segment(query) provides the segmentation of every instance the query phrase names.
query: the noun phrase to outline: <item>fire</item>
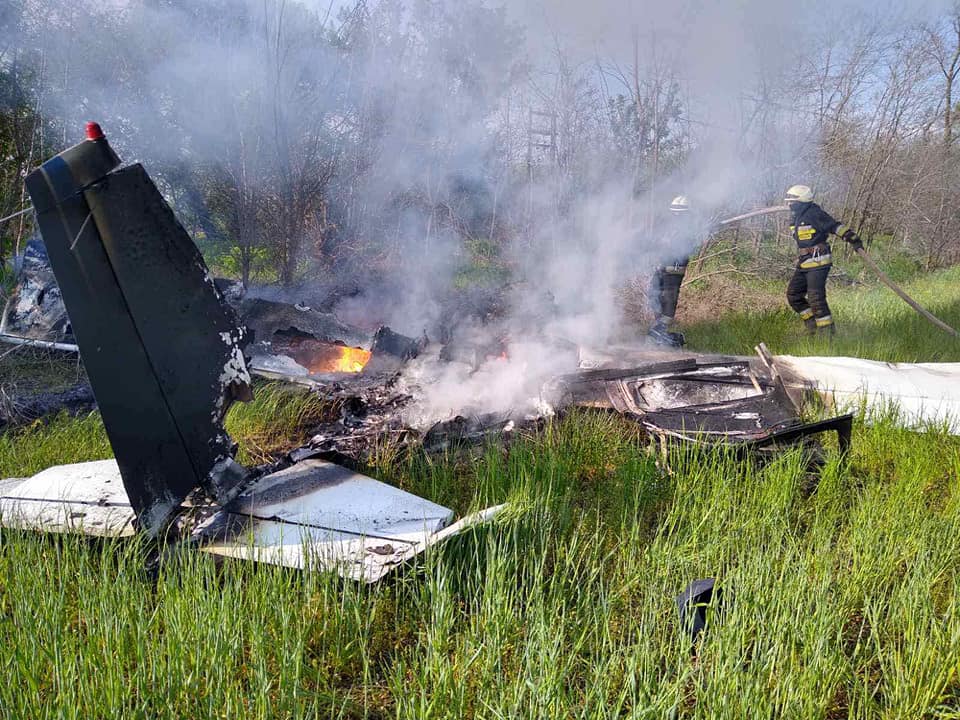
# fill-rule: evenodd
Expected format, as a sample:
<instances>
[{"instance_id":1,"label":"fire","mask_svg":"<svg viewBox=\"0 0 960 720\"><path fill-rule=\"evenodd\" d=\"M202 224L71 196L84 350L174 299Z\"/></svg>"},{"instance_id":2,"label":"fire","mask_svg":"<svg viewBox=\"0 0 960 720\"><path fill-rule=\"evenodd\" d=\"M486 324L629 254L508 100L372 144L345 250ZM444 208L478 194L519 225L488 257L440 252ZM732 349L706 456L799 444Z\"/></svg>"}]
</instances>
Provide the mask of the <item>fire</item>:
<instances>
[{"instance_id":1,"label":"fire","mask_svg":"<svg viewBox=\"0 0 960 720\"><path fill-rule=\"evenodd\" d=\"M311 372L348 372L352 373L361 372L371 357L371 352L358 348L340 347L334 349L333 356L330 360L325 358L321 364L322 369L318 369L312 365L310 368Z\"/></svg>"},{"instance_id":2,"label":"fire","mask_svg":"<svg viewBox=\"0 0 960 720\"><path fill-rule=\"evenodd\" d=\"M290 356L299 364L307 368L310 373L356 373L362 371L371 357L371 352L363 349L328 343L305 337L294 337L282 343L274 342L275 349Z\"/></svg>"}]
</instances>

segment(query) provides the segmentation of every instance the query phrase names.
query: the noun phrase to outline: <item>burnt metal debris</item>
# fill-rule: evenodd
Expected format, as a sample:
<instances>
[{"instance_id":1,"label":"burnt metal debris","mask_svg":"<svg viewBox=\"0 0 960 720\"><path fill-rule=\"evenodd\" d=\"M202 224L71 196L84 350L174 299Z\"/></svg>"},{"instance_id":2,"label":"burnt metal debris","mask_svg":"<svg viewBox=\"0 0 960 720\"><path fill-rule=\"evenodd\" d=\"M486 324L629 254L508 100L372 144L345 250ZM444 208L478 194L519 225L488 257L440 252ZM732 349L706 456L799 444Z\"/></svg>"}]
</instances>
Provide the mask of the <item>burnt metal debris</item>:
<instances>
[{"instance_id":1,"label":"burnt metal debris","mask_svg":"<svg viewBox=\"0 0 960 720\"><path fill-rule=\"evenodd\" d=\"M241 316L251 335L250 340L255 343L270 343L279 332L294 335L308 336L321 341L342 343L347 346L369 348L372 341L372 334L359 328L352 327L341 322L331 313L319 312L307 306L286 303L257 298L247 298L241 304Z\"/></svg>"},{"instance_id":2,"label":"burnt metal debris","mask_svg":"<svg viewBox=\"0 0 960 720\"><path fill-rule=\"evenodd\" d=\"M787 446L802 445L812 450L818 449L817 435L835 432L841 454L849 448L853 416L847 414L813 422L803 421L800 403L789 394L778 376L759 359L714 356L652 361L627 368L584 370L550 379L540 391L543 407L559 414L576 407L616 413L636 421L648 435L667 443L723 444L743 452L760 451L764 457ZM406 422L405 411L416 401L417 389L404 383L400 374L365 374L316 385L320 393L339 407L339 417L317 426L309 445L294 451L301 458L330 452L360 463L385 442L395 446L421 445L428 452L481 441L492 436L509 437L512 432L540 427L546 418L540 413L465 413L417 430Z\"/></svg>"},{"instance_id":3,"label":"burnt metal debris","mask_svg":"<svg viewBox=\"0 0 960 720\"><path fill-rule=\"evenodd\" d=\"M656 362L632 368L590 370L555 378L545 389L551 403L556 406L578 406L613 410L638 421L652 435L667 439L703 443L723 443L747 448L790 443L825 432L836 432L841 452L849 448L853 415L844 415L808 424L801 419L801 409L790 396L781 382L762 361L729 357L703 358L692 357L673 361Z\"/></svg>"},{"instance_id":4,"label":"burnt metal debris","mask_svg":"<svg viewBox=\"0 0 960 720\"><path fill-rule=\"evenodd\" d=\"M796 384L786 387L772 358L684 357L643 348L625 368L579 370L547 381L536 410L496 413L467 411L439 422L412 427L406 415L444 360L468 369L508 356L511 337L495 306L473 315L461 308L441 333L440 344L399 334L386 327L370 330L344 324L334 315L298 305L245 297L238 284L212 279L198 250L140 164L124 168L95 124L87 140L48 161L26 179L52 269L117 460L52 468L32 478L0 481L0 520L4 525L111 535L127 534L134 525L149 536L190 540L209 552L296 567L324 567L358 579L374 580L435 542L496 514L494 507L451 525L453 512L329 461L334 458L356 467L385 442L437 450L541 426L546 415L577 407L616 412L639 423L649 435L672 441L727 444L746 450L806 441L818 433L836 431L842 451L850 444L851 416L804 423ZM313 387L337 410L336 416L316 427L311 442L269 468L246 469L234 461L236 449L222 422L231 403L252 396L246 354L256 372ZM546 297L514 331L536 339L550 358L576 368L584 350L561 338L543 336L539 329L553 302Z\"/></svg>"},{"instance_id":5,"label":"burnt metal debris","mask_svg":"<svg viewBox=\"0 0 960 720\"><path fill-rule=\"evenodd\" d=\"M395 372L407 360L417 356L426 344L426 337L411 338L398 333L385 326L370 330L348 325L329 312L320 312L300 303L294 304L247 296L241 282L223 278L213 278L214 285L221 298L237 315L242 332L242 351L248 359L248 369L266 377L327 379L338 372L315 371L305 359L318 354L325 345L330 350L359 351L368 373ZM69 352L78 352L60 290L47 258L47 251L39 236L27 244L13 294L0 315L0 343L19 344Z\"/></svg>"},{"instance_id":6,"label":"burnt metal debris","mask_svg":"<svg viewBox=\"0 0 960 720\"><path fill-rule=\"evenodd\" d=\"M243 352L245 332L220 290L241 301L233 287L215 285L198 251L140 164L119 169L119 161L96 124L90 123L87 140L48 161L25 180L50 259L116 459L54 467L32 477L0 480L0 522L3 526L110 536L128 535L134 529L169 542L185 540L211 553L300 568L326 568L355 579L372 582L433 544L497 514L499 507L489 508L452 524L453 511L317 457L314 449L269 468L246 469L233 460L236 448L222 424L231 402L251 398L251 382ZM311 342L321 342L311 332L336 336L335 348L381 356L385 369L415 357L421 343L386 330L348 338L370 349L348 348L339 337L346 329L314 314L306 331ZM304 308L269 307L254 317L255 330L283 336L302 334ZM368 425L362 406L354 398L343 401L342 427ZM369 380L372 391L385 383Z\"/></svg>"},{"instance_id":7,"label":"burnt metal debris","mask_svg":"<svg viewBox=\"0 0 960 720\"><path fill-rule=\"evenodd\" d=\"M692 581L675 600L679 613L681 625L689 635L692 645L692 652L696 652L697 644L707 626L708 616L708 610L713 610L715 614L722 615L724 609L722 588L717 587L715 578L706 578Z\"/></svg>"},{"instance_id":8,"label":"burnt metal debris","mask_svg":"<svg viewBox=\"0 0 960 720\"><path fill-rule=\"evenodd\" d=\"M76 415L93 410L96 406L96 400L91 387L86 382L81 382L59 391L46 391L33 394L15 395L11 396L0 392L0 430L9 425L17 425L36 420L61 411Z\"/></svg>"},{"instance_id":9,"label":"burnt metal debris","mask_svg":"<svg viewBox=\"0 0 960 720\"><path fill-rule=\"evenodd\" d=\"M74 339L64 304L50 264L45 246L39 236L30 239L26 245L17 277L18 281L0 316L0 335L7 334L17 337L56 343L73 343Z\"/></svg>"},{"instance_id":10,"label":"burnt metal debris","mask_svg":"<svg viewBox=\"0 0 960 720\"><path fill-rule=\"evenodd\" d=\"M411 338L395 332L385 325L371 331L343 323L332 313L318 311L301 304L292 304L256 298L247 298L239 306L241 321L248 330L249 340L243 351L250 357L251 371L262 376L299 381L309 385L311 380L333 381L343 373L351 374L363 371L366 375L396 372L406 360L416 357L426 344L426 338Z\"/></svg>"},{"instance_id":11,"label":"burnt metal debris","mask_svg":"<svg viewBox=\"0 0 960 720\"><path fill-rule=\"evenodd\" d=\"M95 126L87 140L51 159L27 177L26 184L37 213L37 219L105 425L128 495L143 530L151 536L159 534L191 491L200 486L217 500L228 501L245 472L232 461L235 448L222 426L223 417L233 399L248 396L250 379L240 348L242 337L233 313L222 302L200 254L140 164L118 169L119 159Z\"/></svg>"}]
</instances>

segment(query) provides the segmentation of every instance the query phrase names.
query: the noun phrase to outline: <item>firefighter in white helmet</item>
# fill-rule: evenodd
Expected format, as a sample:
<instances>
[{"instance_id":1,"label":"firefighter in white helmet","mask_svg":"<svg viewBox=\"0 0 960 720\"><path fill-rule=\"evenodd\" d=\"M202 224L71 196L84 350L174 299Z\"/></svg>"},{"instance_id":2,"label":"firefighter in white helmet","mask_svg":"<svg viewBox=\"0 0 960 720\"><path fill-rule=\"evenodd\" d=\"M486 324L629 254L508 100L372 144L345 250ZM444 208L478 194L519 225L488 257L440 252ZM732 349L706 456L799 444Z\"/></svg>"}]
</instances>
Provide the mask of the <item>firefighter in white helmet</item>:
<instances>
[{"instance_id":1,"label":"firefighter in white helmet","mask_svg":"<svg viewBox=\"0 0 960 720\"><path fill-rule=\"evenodd\" d=\"M656 320L647 334L657 343L679 347L686 341L681 333L671 331L678 304L680 290L689 260L689 252L697 243L695 222L691 213L689 199L684 195L679 195L673 199L670 205L670 218L664 229L664 247L668 255L657 268L653 277L649 294L649 304Z\"/></svg>"},{"instance_id":2,"label":"firefighter in white helmet","mask_svg":"<svg viewBox=\"0 0 960 720\"><path fill-rule=\"evenodd\" d=\"M791 231L798 247L798 261L793 275L789 281L786 294L789 305L802 319L809 333L825 332L832 335L835 330L834 322L826 297L826 280L832 265L831 248L827 241L830 234L841 238L855 249L862 248L862 242L856 232L835 219L814 202L812 188L802 185L794 185L788 189L785 199L792 213Z\"/></svg>"}]
</instances>

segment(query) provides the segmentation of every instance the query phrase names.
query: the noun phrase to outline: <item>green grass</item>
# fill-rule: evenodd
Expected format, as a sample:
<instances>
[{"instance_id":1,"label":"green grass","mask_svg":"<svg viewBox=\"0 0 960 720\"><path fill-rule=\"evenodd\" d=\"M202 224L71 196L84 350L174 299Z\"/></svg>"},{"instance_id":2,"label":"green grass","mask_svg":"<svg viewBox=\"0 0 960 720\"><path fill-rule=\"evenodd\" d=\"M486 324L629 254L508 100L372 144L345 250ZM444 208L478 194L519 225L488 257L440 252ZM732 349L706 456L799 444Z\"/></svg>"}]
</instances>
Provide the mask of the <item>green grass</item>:
<instances>
[{"instance_id":1,"label":"green grass","mask_svg":"<svg viewBox=\"0 0 960 720\"><path fill-rule=\"evenodd\" d=\"M0 669L0 717L481 718L960 718L960 440L937 428L907 432L893 413L855 423L852 452L843 460L828 443L826 465L814 487L800 451L790 452L764 467L717 449L675 449L664 473L634 424L613 415L578 412L512 442L441 456L377 454L370 474L463 512L501 502L511 506L494 524L465 533L373 588L319 573L301 573L176 550L155 579L143 572L145 549L138 541L104 542L0 530ZM687 329L691 341L711 350L747 353L761 339L777 352L841 352L888 359L956 359L956 347L880 287L833 288L830 293L841 333L831 346L808 343L790 314L772 310L751 318L734 316ZM260 462L304 439L304 427L332 411L321 402L274 384L263 384L253 405L236 405L227 421L248 462ZM0 436L0 476L24 476L50 465L110 455L96 414L75 419L63 416ZM722 617L712 607L709 628L694 655L673 600L692 579L716 576L727 597ZM908 289L949 322L960 322L960 273L953 270L910 281Z\"/></svg>"},{"instance_id":2,"label":"green grass","mask_svg":"<svg viewBox=\"0 0 960 720\"><path fill-rule=\"evenodd\" d=\"M229 413L226 424L232 438L241 445L237 460L245 464L254 465L271 461L284 452L308 441L307 430L330 411L329 405L302 389L272 382L257 383L254 402L234 404ZM95 412L74 418L64 412L45 422L38 420L27 426L14 429L0 435L0 477L26 477L52 465L101 459L113 456L99 413Z\"/></svg>"},{"instance_id":3,"label":"green grass","mask_svg":"<svg viewBox=\"0 0 960 720\"><path fill-rule=\"evenodd\" d=\"M723 353L752 354L754 345L764 341L773 353L804 355L843 355L898 362L960 362L960 341L947 334L919 315L886 287L879 284L846 286L830 279L828 283L828 300L836 325L836 337L806 337L801 322L782 299L782 309L773 311L744 307L723 315L721 319L697 323L683 328L691 349ZM916 277L903 284L904 289L923 306L949 325L960 329L960 266ZM764 283L763 287L772 293L785 293L785 283Z\"/></svg>"},{"instance_id":4,"label":"green grass","mask_svg":"<svg viewBox=\"0 0 960 720\"><path fill-rule=\"evenodd\" d=\"M243 464L254 465L271 461L281 454L307 442L309 438L307 431L322 420L327 419L333 408L314 394L302 388L277 382L256 382L253 401L248 403L236 403L229 409L225 427L239 446L237 460Z\"/></svg>"},{"instance_id":5,"label":"green grass","mask_svg":"<svg viewBox=\"0 0 960 720\"><path fill-rule=\"evenodd\" d=\"M113 456L103 424L98 413L93 413L74 418L66 413L62 413L45 423L38 420L27 426L0 434L0 477L27 477L53 465L102 459Z\"/></svg>"},{"instance_id":6,"label":"green grass","mask_svg":"<svg viewBox=\"0 0 960 720\"><path fill-rule=\"evenodd\" d=\"M764 717L960 717L960 575L960 442L937 431L909 434L890 417L869 428L858 423L853 454L845 465L832 455L814 493L798 452L762 468L719 451L676 451L671 475L660 473L629 423L606 415L577 414L511 446L432 462L414 457L393 469L408 487L467 508L508 500L512 510L493 526L467 534L379 586L363 587L322 574L303 574L238 562L217 563L201 554L181 550L165 565L156 584L142 572L143 549L135 543L98 543L4 531L0 545L0 638L5 677L17 679L0 685L0 712L9 717ZM717 576L731 599L721 620L714 616L694 659L672 599L695 577Z\"/></svg>"},{"instance_id":7,"label":"green grass","mask_svg":"<svg viewBox=\"0 0 960 720\"><path fill-rule=\"evenodd\" d=\"M511 271L508 265L501 256L503 249L492 239L475 239L466 242L464 248L460 266L454 275L452 283L453 287L460 290L475 287L501 287L508 282L511 276Z\"/></svg>"},{"instance_id":8,"label":"green grass","mask_svg":"<svg viewBox=\"0 0 960 720\"><path fill-rule=\"evenodd\" d=\"M86 381L85 372L76 358L63 353L30 347L0 344L0 391L16 394L21 393L27 395L43 392L62 391L72 386Z\"/></svg>"}]
</instances>

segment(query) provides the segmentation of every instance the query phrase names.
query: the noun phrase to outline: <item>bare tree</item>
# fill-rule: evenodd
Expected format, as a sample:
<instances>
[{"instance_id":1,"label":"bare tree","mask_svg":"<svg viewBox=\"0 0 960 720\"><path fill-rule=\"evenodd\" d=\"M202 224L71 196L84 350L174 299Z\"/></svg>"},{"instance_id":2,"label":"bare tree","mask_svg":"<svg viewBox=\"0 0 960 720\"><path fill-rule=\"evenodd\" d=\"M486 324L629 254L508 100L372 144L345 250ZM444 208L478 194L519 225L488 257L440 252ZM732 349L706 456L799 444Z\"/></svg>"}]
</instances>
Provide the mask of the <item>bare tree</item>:
<instances>
[{"instance_id":1,"label":"bare tree","mask_svg":"<svg viewBox=\"0 0 960 720\"><path fill-rule=\"evenodd\" d=\"M943 143L950 146L953 141L953 92L954 84L960 70L960 3L955 2L949 15L938 23L923 25L922 32L926 41L927 51L935 62L943 77Z\"/></svg>"}]
</instances>

